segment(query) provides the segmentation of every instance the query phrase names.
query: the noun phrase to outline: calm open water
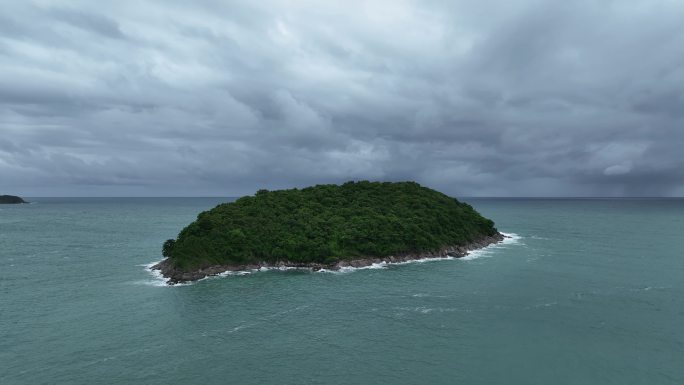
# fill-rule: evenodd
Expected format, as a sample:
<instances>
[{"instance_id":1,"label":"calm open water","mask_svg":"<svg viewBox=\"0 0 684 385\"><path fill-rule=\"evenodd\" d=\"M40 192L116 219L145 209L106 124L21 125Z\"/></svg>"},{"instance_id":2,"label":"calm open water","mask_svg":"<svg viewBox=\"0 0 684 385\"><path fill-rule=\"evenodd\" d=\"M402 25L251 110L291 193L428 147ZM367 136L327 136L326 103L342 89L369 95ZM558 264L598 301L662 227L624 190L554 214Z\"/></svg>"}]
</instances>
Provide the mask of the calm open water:
<instances>
[{"instance_id":1,"label":"calm open water","mask_svg":"<svg viewBox=\"0 0 684 385\"><path fill-rule=\"evenodd\" d=\"M186 286L164 287L143 266L161 258L160 246L203 211L226 199L214 198L172 198L81 199L35 198L33 205L0 206L0 384L229 384L684 384L684 200L579 200L465 199L494 221L502 231L519 237L462 260L428 262L341 273L267 272L210 279Z\"/></svg>"}]
</instances>

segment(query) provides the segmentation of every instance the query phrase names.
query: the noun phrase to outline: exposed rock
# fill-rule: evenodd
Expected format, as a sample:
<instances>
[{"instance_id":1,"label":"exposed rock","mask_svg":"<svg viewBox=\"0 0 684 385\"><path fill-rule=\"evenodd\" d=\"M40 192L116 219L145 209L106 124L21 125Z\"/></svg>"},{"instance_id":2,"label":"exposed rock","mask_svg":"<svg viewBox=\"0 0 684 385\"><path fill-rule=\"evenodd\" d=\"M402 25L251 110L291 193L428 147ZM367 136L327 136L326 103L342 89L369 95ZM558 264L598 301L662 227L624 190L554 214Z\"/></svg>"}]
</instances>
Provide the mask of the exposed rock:
<instances>
[{"instance_id":1,"label":"exposed rock","mask_svg":"<svg viewBox=\"0 0 684 385\"><path fill-rule=\"evenodd\" d=\"M270 263L235 265L216 265L190 272L183 271L172 266L168 258L151 267L152 270L160 270L163 276L168 278L168 283L172 284L193 281L231 271L243 271L256 270L263 267L270 268L290 268L305 269L313 271L318 271L322 269L333 270L339 270L345 267L365 267L384 262L390 264L430 258L445 258L450 257L459 258L467 255L468 251L479 249L503 241L504 235L497 233L496 235L483 237L464 246L448 246L432 252L414 253L409 253L387 256L382 258L374 257L349 260L342 260L331 264L311 263L297 263L286 261L279 261L275 263Z\"/></svg>"}]
</instances>

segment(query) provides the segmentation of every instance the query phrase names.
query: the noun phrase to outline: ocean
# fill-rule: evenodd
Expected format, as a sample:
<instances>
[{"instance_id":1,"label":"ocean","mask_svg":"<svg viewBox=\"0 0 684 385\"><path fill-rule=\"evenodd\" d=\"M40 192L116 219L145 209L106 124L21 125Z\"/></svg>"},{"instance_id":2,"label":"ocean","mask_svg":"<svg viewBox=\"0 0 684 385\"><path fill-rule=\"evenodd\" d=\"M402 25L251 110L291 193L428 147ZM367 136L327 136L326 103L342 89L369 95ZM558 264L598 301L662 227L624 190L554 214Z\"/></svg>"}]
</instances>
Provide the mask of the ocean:
<instances>
[{"instance_id":1,"label":"ocean","mask_svg":"<svg viewBox=\"0 0 684 385\"><path fill-rule=\"evenodd\" d=\"M166 286L145 267L161 258L162 241L172 238L200 212L230 199L222 198L33 198L30 205L0 205L0 384L526 384L684 384L684 199L465 199L512 237L505 242L459 259L385 266L340 272L267 271L206 279L189 285Z\"/></svg>"}]
</instances>

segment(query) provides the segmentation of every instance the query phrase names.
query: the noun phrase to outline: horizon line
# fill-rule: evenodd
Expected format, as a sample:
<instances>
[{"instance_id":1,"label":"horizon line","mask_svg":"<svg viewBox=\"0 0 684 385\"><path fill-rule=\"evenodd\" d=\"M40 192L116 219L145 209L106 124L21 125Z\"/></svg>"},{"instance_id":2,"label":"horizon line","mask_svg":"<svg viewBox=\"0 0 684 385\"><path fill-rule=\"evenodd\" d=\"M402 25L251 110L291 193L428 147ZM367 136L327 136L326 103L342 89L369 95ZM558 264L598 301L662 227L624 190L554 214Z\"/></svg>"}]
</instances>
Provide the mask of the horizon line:
<instances>
[{"instance_id":1,"label":"horizon line","mask_svg":"<svg viewBox=\"0 0 684 385\"><path fill-rule=\"evenodd\" d=\"M445 194L458 199L683 199L684 196L464 196L456 196ZM141 196L68 196L64 195L60 196L23 196L27 199L34 198L238 198L246 196L254 196L254 194L249 195L200 195L178 196L153 196L151 195Z\"/></svg>"}]
</instances>

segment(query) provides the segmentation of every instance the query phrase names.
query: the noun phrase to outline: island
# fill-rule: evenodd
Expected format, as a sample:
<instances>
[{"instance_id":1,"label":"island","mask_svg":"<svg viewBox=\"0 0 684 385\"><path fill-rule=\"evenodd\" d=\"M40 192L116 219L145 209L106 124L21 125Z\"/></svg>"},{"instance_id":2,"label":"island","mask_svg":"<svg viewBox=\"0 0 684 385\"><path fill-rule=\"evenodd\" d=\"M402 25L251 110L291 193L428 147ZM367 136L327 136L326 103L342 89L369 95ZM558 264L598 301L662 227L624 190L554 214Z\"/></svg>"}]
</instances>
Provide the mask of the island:
<instances>
[{"instance_id":1,"label":"island","mask_svg":"<svg viewBox=\"0 0 684 385\"><path fill-rule=\"evenodd\" d=\"M0 204L18 204L29 203L25 201L20 197L18 196L9 195L0 195Z\"/></svg>"},{"instance_id":2,"label":"island","mask_svg":"<svg viewBox=\"0 0 684 385\"><path fill-rule=\"evenodd\" d=\"M414 182L379 182L359 181L336 185L328 184L304 188L273 191L259 190L255 195L242 197L230 203L221 204L210 210L200 213L196 220L180 231L176 239L169 239L163 244L162 253L166 258L151 268L160 271L170 284L191 281L231 271L251 270L265 267L338 270L347 267L362 267L377 263L398 263L427 258L463 257L471 250L502 241L504 237L494 226L494 222L482 216L468 204Z\"/></svg>"}]
</instances>

